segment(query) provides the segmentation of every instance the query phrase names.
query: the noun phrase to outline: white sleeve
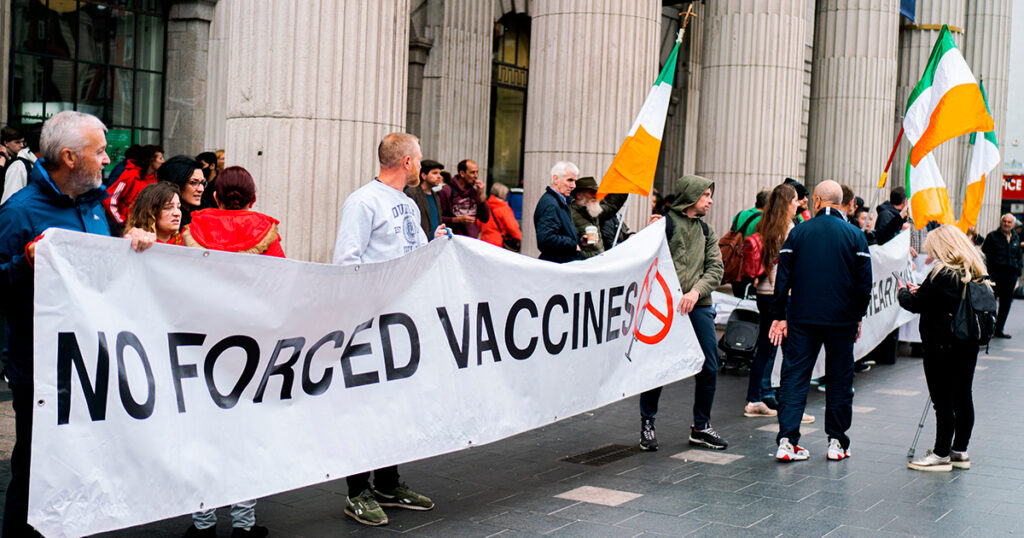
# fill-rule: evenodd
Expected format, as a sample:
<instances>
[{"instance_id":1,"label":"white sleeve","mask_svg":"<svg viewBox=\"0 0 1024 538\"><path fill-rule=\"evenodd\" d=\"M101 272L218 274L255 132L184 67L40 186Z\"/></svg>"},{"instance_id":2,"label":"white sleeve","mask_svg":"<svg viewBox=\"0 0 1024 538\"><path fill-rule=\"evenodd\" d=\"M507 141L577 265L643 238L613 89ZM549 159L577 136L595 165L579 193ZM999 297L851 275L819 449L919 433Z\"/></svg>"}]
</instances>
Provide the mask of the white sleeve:
<instances>
[{"instance_id":1,"label":"white sleeve","mask_svg":"<svg viewBox=\"0 0 1024 538\"><path fill-rule=\"evenodd\" d=\"M3 195L0 199L0 204L4 203L15 193L27 185L27 172L26 167L23 161L17 160L8 167L5 176Z\"/></svg>"},{"instance_id":2,"label":"white sleeve","mask_svg":"<svg viewBox=\"0 0 1024 538\"><path fill-rule=\"evenodd\" d=\"M354 200L350 197L343 205L335 246L332 263L339 265L346 265L362 263L364 254L368 246L373 223L373 212L362 201Z\"/></svg>"}]
</instances>

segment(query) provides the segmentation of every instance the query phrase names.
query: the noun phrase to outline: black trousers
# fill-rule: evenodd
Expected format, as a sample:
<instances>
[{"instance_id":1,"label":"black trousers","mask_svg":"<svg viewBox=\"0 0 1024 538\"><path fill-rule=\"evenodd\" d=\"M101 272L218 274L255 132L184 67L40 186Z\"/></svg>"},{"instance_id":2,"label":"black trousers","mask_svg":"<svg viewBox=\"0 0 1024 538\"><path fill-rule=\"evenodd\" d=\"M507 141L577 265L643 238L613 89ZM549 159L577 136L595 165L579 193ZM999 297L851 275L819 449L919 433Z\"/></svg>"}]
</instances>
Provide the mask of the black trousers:
<instances>
[{"instance_id":1,"label":"black trousers","mask_svg":"<svg viewBox=\"0 0 1024 538\"><path fill-rule=\"evenodd\" d=\"M391 491L399 485L399 475L397 466L390 466L384 468L378 469L372 472L374 479L374 486L377 490L386 492ZM346 479L349 491L349 497L354 498L371 487L370 482L371 473L370 471L349 476Z\"/></svg>"},{"instance_id":2,"label":"black trousers","mask_svg":"<svg viewBox=\"0 0 1024 538\"><path fill-rule=\"evenodd\" d=\"M1011 277L1002 276L995 278L995 287L994 292L998 301L998 308L996 325L995 329L997 333L1003 333L1013 299L1013 293L1016 287L1017 277Z\"/></svg>"},{"instance_id":3,"label":"black trousers","mask_svg":"<svg viewBox=\"0 0 1024 538\"><path fill-rule=\"evenodd\" d=\"M32 430L32 405L33 391L32 386L12 386L16 438L10 461L11 467L11 479L6 492L2 537L7 538L17 538L39 535L27 524L31 440Z\"/></svg>"},{"instance_id":4,"label":"black trousers","mask_svg":"<svg viewBox=\"0 0 1024 538\"><path fill-rule=\"evenodd\" d=\"M979 350L977 344L958 342L934 345L925 342L923 363L926 380L936 416L936 437L933 452L940 457L948 456L951 448L959 452L966 451L974 423L974 413L972 393L973 378Z\"/></svg>"}]
</instances>

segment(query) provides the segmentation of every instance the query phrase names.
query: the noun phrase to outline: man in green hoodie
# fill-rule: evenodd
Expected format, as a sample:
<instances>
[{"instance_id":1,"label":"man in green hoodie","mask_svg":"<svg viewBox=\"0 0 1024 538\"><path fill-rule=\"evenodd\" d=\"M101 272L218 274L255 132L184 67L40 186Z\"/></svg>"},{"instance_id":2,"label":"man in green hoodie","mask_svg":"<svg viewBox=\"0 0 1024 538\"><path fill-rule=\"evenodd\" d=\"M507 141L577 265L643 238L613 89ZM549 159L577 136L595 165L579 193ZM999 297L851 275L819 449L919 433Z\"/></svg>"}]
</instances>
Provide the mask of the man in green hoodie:
<instances>
[{"instance_id":1,"label":"man in green hoodie","mask_svg":"<svg viewBox=\"0 0 1024 538\"><path fill-rule=\"evenodd\" d=\"M675 189L677 196L667 215L666 231L670 250L681 288L686 291L677 305L679 314L688 316L705 357L703 368L695 377L695 394L689 444L720 450L724 450L728 444L710 425L710 415L716 387L718 363L717 337L714 323L715 311L710 294L720 283L724 270L716 234L700 219L706 215L713 202L714 182L700 176L688 175L677 180ZM655 388L640 395L640 408L642 423L640 447L644 450L657 450L654 421L662 388Z\"/></svg>"}]
</instances>

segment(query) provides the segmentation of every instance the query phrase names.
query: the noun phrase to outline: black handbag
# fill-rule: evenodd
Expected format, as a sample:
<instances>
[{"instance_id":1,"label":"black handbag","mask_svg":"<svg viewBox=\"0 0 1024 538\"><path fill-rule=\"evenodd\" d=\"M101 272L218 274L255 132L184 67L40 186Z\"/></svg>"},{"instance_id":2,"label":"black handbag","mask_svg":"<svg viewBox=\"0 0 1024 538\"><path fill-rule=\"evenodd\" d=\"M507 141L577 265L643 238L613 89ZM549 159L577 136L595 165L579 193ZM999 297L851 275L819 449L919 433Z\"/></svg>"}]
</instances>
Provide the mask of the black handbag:
<instances>
[{"instance_id":1,"label":"black handbag","mask_svg":"<svg viewBox=\"0 0 1024 538\"><path fill-rule=\"evenodd\" d=\"M521 246L521 241L517 239L508 236L502 226L498 217L492 213L491 218L493 218L498 229L502 237L502 247L513 252L520 252Z\"/></svg>"}]
</instances>

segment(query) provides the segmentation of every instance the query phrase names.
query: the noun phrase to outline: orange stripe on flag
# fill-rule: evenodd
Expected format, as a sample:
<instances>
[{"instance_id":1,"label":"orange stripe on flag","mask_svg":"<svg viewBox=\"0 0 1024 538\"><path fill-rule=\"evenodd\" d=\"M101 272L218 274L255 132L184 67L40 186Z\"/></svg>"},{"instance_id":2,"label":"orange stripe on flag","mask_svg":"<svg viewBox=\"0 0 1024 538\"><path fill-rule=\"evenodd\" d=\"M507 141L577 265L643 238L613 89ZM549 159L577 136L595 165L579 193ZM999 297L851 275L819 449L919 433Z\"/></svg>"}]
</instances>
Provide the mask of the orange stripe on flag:
<instances>
[{"instance_id":1,"label":"orange stripe on flag","mask_svg":"<svg viewBox=\"0 0 1024 538\"><path fill-rule=\"evenodd\" d=\"M913 145L910 160L912 166L917 166L922 158L940 144L954 137L973 132L987 132L993 130L994 122L989 114L982 95L976 84L962 84L952 88L946 92L930 116L929 125L922 135Z\"/></svg>"},{"instance_id":2,"label":"orange stripe on flag","mask_svg":"<svg viewBox=\"0 0 1024 538\"><path fill-rule=\"evenodd\" d=\"M983 173L980 180L968 184L960 218L956 225L966 234L968 228L976 225L978 216L980 212L985 190L986 177Z\"/></svg>"},{"instance_id":3,"label":"orange stripe on flag","mask_svg":"<svg viewBox=\"0 0 1024 538\"><path fill-rule=\"evenodd\" d=\"M599 187L598 196L602 198L606 193L618 193L637 194L643 196L648 196L652 186L658 159L661 141L648 133L641 124L634 135L626 138L612 162Z\"/></svg>"},{"instance_id":4,"label":"orange stripe on flag","mask_svg":"<svg viewBox=\"0 0 1024 538\"><path fill-rule=\"evenodd\" d=\"M914 193L910 201L912 218L916 229L921 230L931 221L936 221L942 224L955 224L953 213L947 190L943 187L932 187Z\"/></svg>"}]
</instances>

